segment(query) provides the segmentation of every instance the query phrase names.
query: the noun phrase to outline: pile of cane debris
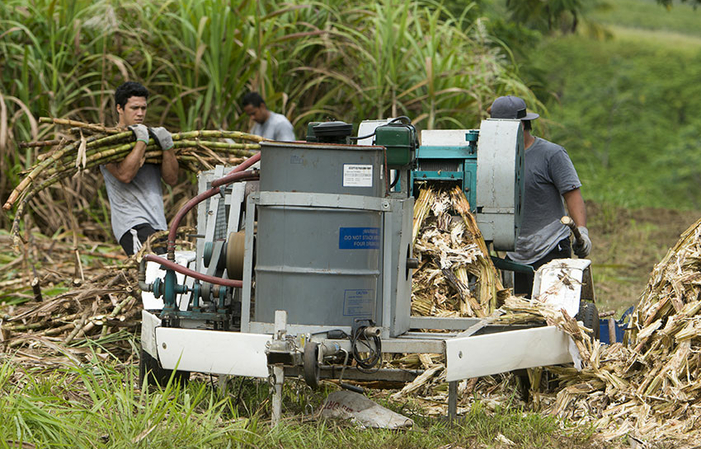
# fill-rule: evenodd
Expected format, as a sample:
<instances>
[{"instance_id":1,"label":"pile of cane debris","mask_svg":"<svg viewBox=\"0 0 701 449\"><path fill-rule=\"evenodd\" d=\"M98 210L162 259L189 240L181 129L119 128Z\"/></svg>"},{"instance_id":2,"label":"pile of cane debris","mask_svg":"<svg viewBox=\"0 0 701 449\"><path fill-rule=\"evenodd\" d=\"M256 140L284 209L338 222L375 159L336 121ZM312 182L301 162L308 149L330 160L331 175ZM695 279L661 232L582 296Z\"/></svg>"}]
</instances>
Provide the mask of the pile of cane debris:
<instances>
[{"instance_id":1,"label":"pile of cane debris","mask_svg":"<svg viewBox=\"0 0 701 449\"><path fill-rule=\"evenodd\" d=\"M131 258L121 255L121 247L83 240L78 246L44 236L37 232L30 233L22 255L0 253L4 263L0 286L0 343L3 352L24 363L46 366L66 363L66 357L76 364L84 363L97 355L103 357L112 356L127 361L133 356L133 338L140 328L142 306L137 278L138 272L137 261L143 252L150 252L153 248L149 242L164 236L165 231L155 234L136 256ZM0 246L9 249L12 236L3 230L0 234ZM178 236L184 238L194 229L184 227ZM187 241L179 239L177 243L182 246L189 245Z\"/></svg>"},{"instance_id":2,"label":"pile of cane debris","mask_svg":"<svg viewBox=\"0 0 701 449\"><path fill-rule=\"evenodd\" d=\"M678 242L655 267L633 315L625 342L606 345L596 341L563 311L552 310L543 304L523 298L500 294L497 311L502 314L497 317L488 300L479 296L480 289L473 286L474 298L467 296L465 286L454 282L456 266L470 273L479 272L474 264L482 254L470 234L463 231L463 224L449 214L455 199L447 199L445 192L430 192L428 201L434 216L419 228L416 247L424 260L414 291L415 313L435 314L438 309L449 310L443 314L454 316L487 316L488 322L515 323L539 321L558 326L573 338L583 362L581 370L568 366L528 370L533 388L531 408L579 423L593 425L605 439L612 440L624 437L642 442L671 444L680 447L701 439L701 270L701 220L684 232ZM441 357L425 355L421 357L407 357L393 361L396 365L408 368L423 368L426 374L394 395L395 400L411 394L423 399L428 410L444 414L447 393ZM461 405L466 406L477 397L508 405L514 398L505 395L505 385L516 385L512 375L506 375L464 381L459 386ZM543 388L545 378L557 387L549 391ZM419 197L416 216L421 218L421 201Z\"/></svg>"},{"instance_id":3,"label":"pile of cane debris","mask_svg":"<svg viewBox=\"0 0 701 449\"><path fill-rule=\"evenodd\" d=\"M644 441L672 441L681 445L701 439L701 301L701 219L685 231L677 243L655 267L633 315L627 344L600 345L591 353L584 370L577 372L570 368L555 369L564 387L557 395L557 400L549 409L550 413L576 420L591 421L610 438L633 433Z\"/></svg>"},{"instance_id":4,"label":"pile of cane debris","mask_svg":"<svg viewBox=\"0 0 701 449\"><path fill-rule=\"evenodd\" d=\"M440 316L487 317L497 308L497 303L504 300L508 295L490 258L488 250L475 221L462 189L458 186L447 189L427 187L421 189L414 210L413 237L415 254L421 261L413 276L412 301L412 314L420 316Z\"/></svg>"},{"instance_id":5,"label":"pile of cane debris","mask_svg":"<svg viewBox=\"0 0 701 449\"><path fill-rule=\"evenodd\" d=\"M575 321L540 302L514 296L509 289L504 288L499 274L492 261L487 247L462 189L458 186L444 187L428 185L420 190L414 209L413 238L415 255L421 262L413 274L412 301L412 314L418 316L445 316L483 318L489 324L517 324L546 323L566 328Z\"/></svg>"}]
</instances>

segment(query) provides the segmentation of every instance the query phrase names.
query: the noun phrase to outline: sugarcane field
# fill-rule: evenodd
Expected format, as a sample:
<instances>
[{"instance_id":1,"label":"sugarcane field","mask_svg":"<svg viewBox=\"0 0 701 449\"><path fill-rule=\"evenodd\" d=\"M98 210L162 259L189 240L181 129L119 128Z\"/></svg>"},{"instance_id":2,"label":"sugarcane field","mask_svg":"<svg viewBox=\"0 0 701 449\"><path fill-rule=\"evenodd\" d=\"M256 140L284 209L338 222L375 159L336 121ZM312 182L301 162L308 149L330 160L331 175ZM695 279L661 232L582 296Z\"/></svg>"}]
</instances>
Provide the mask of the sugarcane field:
<instances>
[{"instance_id":1,"label":"sugarcane field","mask_svg":"<svg viewBox=\"0 0 701 449\"><path fill-rule=\"evenodd\" d=\"M609 2L398 0L303 2L7 0L0 5L0 101L0 448L428 448L696 448L701 446L701 124L696 105L701 49L698 0L620 0Z\"/></svg>"}]
</instances>

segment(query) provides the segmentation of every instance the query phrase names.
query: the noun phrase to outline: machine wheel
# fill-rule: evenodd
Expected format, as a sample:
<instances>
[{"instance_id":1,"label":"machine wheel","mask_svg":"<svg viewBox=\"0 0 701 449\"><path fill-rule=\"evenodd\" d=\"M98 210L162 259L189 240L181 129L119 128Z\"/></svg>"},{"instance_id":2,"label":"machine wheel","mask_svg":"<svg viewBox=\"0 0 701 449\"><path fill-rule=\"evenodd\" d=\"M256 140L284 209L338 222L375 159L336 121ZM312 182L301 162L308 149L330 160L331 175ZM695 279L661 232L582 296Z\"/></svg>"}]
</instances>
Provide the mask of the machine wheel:
<instances>
[{"instance_id":1,"label":"machine wheel","mask_svg":"<svg viewBox=\"0 0 701 449\"><path fill-rule=\"evenodd\" d=\"M317 389L319 384L320 372L320 367L318 361L318 343L309 340L305 345L303 358L304 378L305 382L313 389Z\"/></svg>"},{"instance_id":2,"label":"machine wheel","mask_svg":"<svg viewBox=\"0 0 701 449\"><path fill-rule=\"evenodd\" d=\"M593 330L593 335L596 340L600 340L600 324L598 311L595 304L590 301L581 300L580 303L579 312L576 317L577 321L582 321L585 327Z\"/></svg>"},{"instance_id":3,"label":"machine wheel","mask_svg":"<svg viewBox=\"0 0 701 449\"><path fill-rule=\"evenodd\" d=\"M141 348L139 367L139 378L141 386L146 378L148 385L154 386L165 387L171 378L180 385L184 385L188 382L190 375L190 371L175 371L162 368L158 360Z\"/></svg>"}]
</instances>

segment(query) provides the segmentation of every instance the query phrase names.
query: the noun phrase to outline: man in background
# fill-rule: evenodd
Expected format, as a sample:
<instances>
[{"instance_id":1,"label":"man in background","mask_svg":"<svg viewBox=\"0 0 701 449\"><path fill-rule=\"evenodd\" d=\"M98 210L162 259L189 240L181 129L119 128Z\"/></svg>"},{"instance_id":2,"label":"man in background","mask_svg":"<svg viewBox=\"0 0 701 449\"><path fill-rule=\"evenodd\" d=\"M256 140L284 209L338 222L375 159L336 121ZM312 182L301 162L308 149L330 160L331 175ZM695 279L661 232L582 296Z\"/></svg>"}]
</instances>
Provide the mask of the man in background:
<instances>
[{"instance_id":1,"label":"man in background","mask_svg":"<svg viewBox=\"0 0 701 449\"><path fill-rule=\"evenodd\" d=\"M491 118L520 119L523 127L525 149L524 186L524 201L522 209L522 221L514 252L507 252L507 258L520 263L530 265L536 270L542 265L555 259L571 257L572 251L580 258L588 257L592 246L586 226L586 209L580 190L581 184L576 171L566 151L563 147L531 134L531 121L537 119L539 115L527 111L525 100L514 96L504 96L496 99L490 109ZM514 272L514 294L531 294L534 275ZM582 239L571 247L570 240L570 229L561 223L561 218L566 215L565 204L570 215L582 235Z\"/></svg>"},{"instance_id":2,"label":"man in background","mask_svg":"<svg viewBox=\"0 0 701 449\"><path fill-rule=\"evenodd\" d=\"M126 82L118 87L115 92L116 107L119 118L118 127L131 130L136 141L132 151L120 162L109 163L100 166L105 182L111 210L111 222L113 233L127 255L131 256L138 251L149 236L157 231L168 229L164 211L161 179L169 185L176 185L178 178L179 164L172 150L173 142L171 134L163 127L149 128L144 124L147 108L148 90L137 82ZM146 148L150 138L162 149L162 161L159 165L146 163Z\"/></svg>"},{"instance_id":3,"label":"man in background","mask_svg":"<svg viewBox=\"0 0 701 449\"><path fill-rule=\"evenodd\" d=\"M255 122L251 133L269 139L279 141L295 141L294 129L291 123L284 115L268 110L264 100L258 92L249 92L242 98L242 106L245 113Z\"/></svg>"}]
</instances>

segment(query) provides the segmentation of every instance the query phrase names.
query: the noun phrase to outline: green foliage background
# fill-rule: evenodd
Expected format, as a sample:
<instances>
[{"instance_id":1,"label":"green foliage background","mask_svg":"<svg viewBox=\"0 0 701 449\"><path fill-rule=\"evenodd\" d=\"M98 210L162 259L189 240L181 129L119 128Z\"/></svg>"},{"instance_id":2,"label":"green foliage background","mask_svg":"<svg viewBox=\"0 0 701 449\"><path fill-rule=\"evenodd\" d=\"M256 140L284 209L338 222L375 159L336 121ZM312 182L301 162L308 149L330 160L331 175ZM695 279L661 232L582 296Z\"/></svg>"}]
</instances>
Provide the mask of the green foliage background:
<instances>
[{"instance_id":1,"label":"green foliage background","mask_svg":"<svg viewBox=\"0 0 701 449\"><path fill-rule=\"evenodd\" d=\"M533 71L545 75L540 81L548 89L550 98L545 100L550 113L545 124L549 137L567 148L583 181L585 198L599 202L633 208L644 207L660 207L674 209L699 209L701 205L701 115L698 108L701 94L701 12L688 5L675 5L669 12L653 1L635 0L616 0L609 10L597 13L594 18L611 32L612 39L596 40L580 35L545 39L532 55Z\"/></svg>"},{"instance_id":2,"label":"green foliage background","mask_svg":"<svg viewBox=\"0 0 701 449\"><path fill-rule=\"evenodd\" d=\"M6 0L0 6L0 171L4 174L0 187L3 202L19 179L19 171L35 162L39 150L19 150L17 142L46 138L54 132L53 126L38 124L39 116L61 117L111 125L116 122L112 97L114 87L126 80L142 81L151 91L148 124L161 124L174 131L197 129L247 130L248 120L240 113L239 100L247 90L259 90L271 109L288 115L296 127L298 137L304 136L307 122L331 117L357 124L363 119L408 115L419 128L473 127L484 115L495 94L515 93L537 101L521 80L515 63L499 40L492 35L472 3L449 10L432 0L418 1L381 0L377 2L332 0L323 2L195 0L168 1L56 0ZM51 223L53 214L45 214L40 223L51 233L68 224ZM104 198L82 205L84 211L104 210ZM62 203L62 195L43 195L42 203ZM80 196L79 185L61 186L56 189L73 190ZM98 185L100 178L88 175L86 185Z\"/></svg>"},{"instance_id":3,"label":"green foliage background","mask_svg":"<svg viewBox=\"0 0 701 449\"><path fill-rule=\"evenodd\" d=\"M248 129L238 103L242 94L251 89L262 91L270 108L290 116L299 138L305 135L306 122L333 118L358 124L361 120L407 114L420 129L476 127L494 97L505 94L521 95L544 118L537 123L536 132L567 147L584 183L585 200L627 207L699 208L699 117L698 110L701 40L700 17L691 2L676 3L667 9L654 0L581 1L572 3L577 13L550 8L545 21L524 7L500 0L478 0L472 3L384 0L376 2L330 0L325 2L193 0L170 1L7 0L0 4L0 194L4 200L19 180L21 170L32 164L41 151L17 147L19 141L49 138L55 128L37 123L39 116L63 117L110 125L114 123L113 87L128 79L141 81L151 89L149 121L176 131L195 129ZM98 221L97 229L108 230L107 210L99 176L84 174L86 181L56 188L80 193L91 187L79 206L80 220ZM70 226L47 211L36 222L52 234ZM64 196L49 191L40 199L43 204L64 204ZM183 187L168 202L173 208L188 191ZM0 215L0 224L7 228L10 215Z\"/></svg>"}]
</instances>

